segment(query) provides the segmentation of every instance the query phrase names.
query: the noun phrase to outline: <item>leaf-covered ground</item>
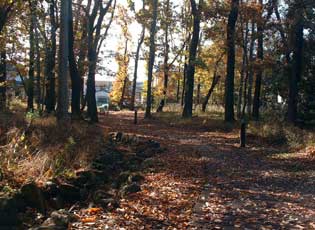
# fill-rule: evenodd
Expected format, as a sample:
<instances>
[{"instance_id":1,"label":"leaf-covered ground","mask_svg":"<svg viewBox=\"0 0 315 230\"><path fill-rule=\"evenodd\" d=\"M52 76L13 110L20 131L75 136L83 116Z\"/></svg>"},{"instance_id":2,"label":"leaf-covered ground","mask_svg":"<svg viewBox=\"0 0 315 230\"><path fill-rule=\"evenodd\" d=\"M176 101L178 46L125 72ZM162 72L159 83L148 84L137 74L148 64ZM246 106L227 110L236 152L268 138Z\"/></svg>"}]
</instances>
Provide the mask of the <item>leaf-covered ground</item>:
<instances>
[{"instance_id":1,"label":"leaf-covered ground","mask_svg":"<svg viewBox=\"0 0 315 230\"><path fill-rule=\"evenodd\" d=\"M129 112L114 112L101 118L100 126L107 131L119 131L136 135L140 137L159 141L167 150L156 156L152 170L144 174L145 180L142 185L142 191L121 200L120 207L114 211L105 212L100 209L93 210L84 208L74 208L75 212L81 217L81 221L72 224L71 229L315 229L315 160L311 157L313 151L309 149L305 151L283 154L281 149L270 146L262 146L249 139L249 146L245 149L238 148L238 130L227 132L222 129L213 129L204 125L199 120L195 123L180 123L163 121L157 118L152 120L142 120L144 114L140 114L139 125L133 125L133 114Z\"/></svg>"}]
</instances>

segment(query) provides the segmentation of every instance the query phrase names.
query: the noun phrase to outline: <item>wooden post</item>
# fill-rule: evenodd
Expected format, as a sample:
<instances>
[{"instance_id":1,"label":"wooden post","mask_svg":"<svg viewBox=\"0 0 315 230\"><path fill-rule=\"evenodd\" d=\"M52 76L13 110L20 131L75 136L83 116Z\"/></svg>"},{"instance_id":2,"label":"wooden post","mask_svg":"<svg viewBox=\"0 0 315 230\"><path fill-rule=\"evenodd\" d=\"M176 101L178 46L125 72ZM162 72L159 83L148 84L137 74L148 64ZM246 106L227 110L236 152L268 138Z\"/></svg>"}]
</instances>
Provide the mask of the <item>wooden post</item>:
<instances>
[{"instance_id":1,"label":"wooden post","mask_svg":"<svg viewBox=\"0 0 315 230\"><path fill-rule=\"evenodd\" d=\"M137 109L135 109L134 112L134 124L137 124Z\"/></svg>"},{"instance_id":2,"label":"wooden post","mask_svg":"<svg viewBox=\"0 0 315 230\"><path fill-rule=\"evenodd\" d=\"M246 123L245 119L242 119L241 122L240 138L240 147L245 147L246 145Z\"/></svg>"}]
</instances>

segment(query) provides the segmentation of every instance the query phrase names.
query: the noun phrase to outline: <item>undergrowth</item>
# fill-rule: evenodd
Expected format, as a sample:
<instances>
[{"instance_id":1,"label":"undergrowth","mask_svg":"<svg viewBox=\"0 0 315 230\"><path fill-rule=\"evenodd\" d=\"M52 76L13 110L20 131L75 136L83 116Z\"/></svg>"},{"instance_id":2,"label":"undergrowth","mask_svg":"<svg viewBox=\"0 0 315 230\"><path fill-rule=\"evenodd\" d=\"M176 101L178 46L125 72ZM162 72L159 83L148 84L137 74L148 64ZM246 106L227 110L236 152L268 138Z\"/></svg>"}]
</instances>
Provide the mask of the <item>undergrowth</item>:
<instances>
[{"instance_id":1,"label":"undergrowth","mask_svg":"<svg viewBox=\"0 0 315 230\"><path fill-rule=\"evenodd\" d=\"M62 126L58 125L54 116L39 117L36 113L24 116L18 113L2 113L0 116L0 128L1 132L0 145L0 155L1 159L0 163L1 169L4 178L12 176L22 183L26 180L31 180L39 182L44 181L52 177L61 176L69 177L73 176L76 169L87 168L95 156L104 146L104 136L103 132L98 126L88 124L83 121L70 122Z\"/></svg>"}]
</instances>

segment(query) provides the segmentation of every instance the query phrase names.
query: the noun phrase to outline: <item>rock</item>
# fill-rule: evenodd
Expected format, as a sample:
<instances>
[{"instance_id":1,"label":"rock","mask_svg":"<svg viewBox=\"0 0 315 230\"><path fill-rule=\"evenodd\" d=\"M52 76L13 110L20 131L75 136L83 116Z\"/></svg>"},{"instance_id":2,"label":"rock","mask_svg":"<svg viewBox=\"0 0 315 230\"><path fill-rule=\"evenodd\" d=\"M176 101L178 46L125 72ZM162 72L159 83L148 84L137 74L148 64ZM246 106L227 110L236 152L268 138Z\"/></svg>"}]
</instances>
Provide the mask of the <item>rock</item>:
<instances>
[{"instance_id":1,"label":"rock","mask_svg":"<svg viewBox=\"0 0 315 230\"><path fill-rule=\"evenodd\" d=\"M69 202L73 202L81 200L81 196L80 189L77 187L73 185L64 183L59 185L59 194L64 201Z\"/></svg>"},{"instance_id":2,"label":"rock","mask_svg":"<svg viewBox=\"0 0 315 230\"><path fill-rule=\"evenodd\" d=\"M60 230L67 230L70 223L76 221L78 218L74 215L70 213L65 210L62 209L57 211L52 212L49 218L38 228L36 229L41 230L47 229Z\"/></svg>"},{"instance_id":3,"label":"rock","mask_svg":"<svg viewBox=\"0 0 315 230\"><path fill-rule=\"evenodd\" d=\"M46 211L45 200L44 195L42 191L34 182L31 182L26 184L21 187L21 193L24 200L27 206L29 206L35 208L39 211L43 213L47 212Z\"/></svg>"},{"instance_id":4,"label":"rock","mask_svg":"<svg viewBox=\"0 0 315 230\"><path fill-rule=\"evenodd\" d=\"M60 196L59 195L55 197L54 197L49 200L49 203L52 208L56 210L62 209L64 206L64 202Z\"/></svg>"},{"instance_id":5,"label":"rock","mask_svg":"<svg viewBox=\"0 0 315 230\"><path fill-rule=\"evenodd\" d=\"M120 191L120 195L123 197L127 195L141 191L141 188L139 184L135 182L133 182L133 183L125 185L125 187L124 185Z\"/></svg>"},{"instance_id":6,"label":"rock","mask_svg":"<svg viewBox=\"0 0 315 230\"><path fill-rule=\"evenodd\" d=\"M93 163L99 166L102 165L103 165L103 168L99 169L100 170L108 168L108 166L111 166L117 162L123 160L123 154L120 152L111 150L107 150L105 153L101 154L95 159Z\"/></svg>"},{"instance_id":7,"label":"rock","mask_svg":"<svg viewBox=\"0 0 315 230\"><path fill-rule=\"evenodd\" d=\"M58 186L55 182L51 181L47 181L43 186L42 189L44 194L46 198L54 197L58 194L59 190Z\"/></svg>"},{"instance_id":8,"label":"rock","mask_svg":"<svg viewBox=\"0 0 315 230\"><path fill-rule=\"evenodd\" d=\"M16 200L12 197L7 198L3 197L1 198L0 199L0 229L10 229L9 227L15 226L19 224L18 217L18 210Z\"/></svg>"}]
</instances>

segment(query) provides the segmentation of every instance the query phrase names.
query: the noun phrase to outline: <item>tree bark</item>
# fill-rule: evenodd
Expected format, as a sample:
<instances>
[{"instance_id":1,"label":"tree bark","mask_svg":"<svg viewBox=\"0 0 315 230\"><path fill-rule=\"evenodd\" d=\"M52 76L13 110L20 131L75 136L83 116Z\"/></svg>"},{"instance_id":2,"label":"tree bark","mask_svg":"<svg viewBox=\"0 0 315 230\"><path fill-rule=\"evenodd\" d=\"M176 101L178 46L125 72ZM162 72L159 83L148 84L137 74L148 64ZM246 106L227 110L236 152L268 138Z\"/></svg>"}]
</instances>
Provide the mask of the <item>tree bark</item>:
<instances>
[{"instance_id":1,"label":"tree bark","mask_svg":"<svg viewBox=\"0 0 315 230\"><path fill-rule=\"evenodd\" d=\"M231 3L231 8L228 19L227 30L227 75L225 83L225 121L229 122L234 121L234 78L235 72L234 74L235 68L235 36L236 22L238 17L238 13L239 1L237 0L232 0Z\"/></svg>"},{"instance_id":2,"label":"tree bark","mask_svg":"<svg viewBox=\"0 0 315 230\"><path fill-rule=\"evenodd\" d=\"M151 25L150 30L150 49L149 53L148 72L147 91L146 109L145 114L145 118L151 118L152 96L152 84L153 72L153 68L155 57L155 40L156 30L157 18L158 4L158 0L153 0L153 12Z\"/></svg>"},{"instance_id":3,"label":"tree bark","mask_svg":"<svg viewBox=\"0 0 315 230\"><path fill-rule=\"evenodd\" d=\"M53 111L55 111L56 100L55 85L55 74L56 52L56 33L57 25L55 11L56 2L53 0L50 3L49 7L50 29L50 43L47 43L46 47L45 66L45 74L47 78L46 95L46 111L49 113Z\"/></svg>"},{"instance_id":4,"label":"tree bark","mask_svg":"<svg viewBox=\"0 0 315 230\"><path fill-rule=\"evenodd\" d=\"M303 17L303 12L299 8L300 5L296 6L297 10L295 12L295 21L293 27L293 35L294 39L293 43L293 55L292 64L293 62L292 71L289 81L289 88L288 111L288 116L287 118L290 123L296 123L298 116L297 112L298 104L298 96L299 90L298 85L300 81L302 75L303 65L303 46L304 42L303 35L304 26ZM299 3L299 1L296 2Z\"/></svg>"},{"instance_id":5,"label":"tree bark","mask_svg":"<svg viewBox=\"0 0 315 230\"><path fill-rule=\"evenodd\" d=\"M13 3L5 4L3 5L5 6L1 6L0 9L0 33L1 33L3 29L8 18L9 14L11 11L13 7L14 3L14 1L11 2Z\"/></svg>"},{"instance_id":6,"label":"tree bark","mask_svg":"<svg viewBox=\"0 0 315 230\"><path fill-rule=\"evenodd\" d=\"M59 57L59 61L58 65L59 69L58 74L58 94L57 117L58 121L64 121L68 119L68 107L69 103L68 92L68 83L67 79L69 67L69 62L68 64L69 56L69 14L70 0L61 0L61 13L60 24Z\"/></svg>"},{"instance_id":7,"label":"tree bark","mask_svg":"<svg viewBox=\"0 0 315 230\"><path fill-rule=\"evenodd\" d=\"M80 104L81 84L81 78L79 74L78 68L75 57L74 48L74 37L73 18L72 1L70 1L69 12L69 19L68 23L69 23L68 27L69 31L69 66L71 81L71 106L72 118L75 119L79 119L81 115Z\"/></svg>"},{"instance_id":8,"label":"tree bark","mask_svg":"<svg viewBox=\"0 0 315 230\"><path fill-rule=\"evenodd\" d=\"M252 115L254 120L259 120L259 112L260 102L261 86L263 71L261 67L261 66L258 69L256 76L255 87L254 99L253 104L253 113ZM257 24L258 43L257 52L257 57L260 62L260 63L262 66L263 58L264 60L263 45L263 27L262 20L259 20ZM264 1L260 0L260 4L262 8L263 6L263 2Z\"/></svg>"},{"instance_id":9,"label":"tree bark","mask_svg":"<svg viewBox=\"0 0 315 230\"><path fill-rule=\"evenodd\" d=\"M243 48L242 63L242 64L240 76L240 83L238 96L237 109L237 115L240 120L241 116L241 112L243 93L243 88L245 77L245 72L247 64L247 55L248 37L248 22L246 22L245 29L245 33L244 35L243 26L242 27Z\"/></svg>"},{"instance_id":10,"label":"tree bark","mask_svg":"<svg viewBox=\"0 0 315 230\"><path fill-rule=\"evenodd\" d=\"M88 62L89 68L88 68L87 91L86 97L87 107L87 111L91 122L98 122L98 118L96 101L96 97L95 92L96 94L95 83L95 78L97 63L98 54L97 53L99 42L101 38L101 34L102 24L104 17L108 11L112 3L112 0L109 0L104 8L102 1L96 1L93 8L91 13L88 17L88 28L87 32L88 36ZM98 19L97 16L98 14ZM96 20L97 17L97 21Z\"/></svg>"},{"instance_id":11,"label":"tree bark","mask_svg":"<svg viewBox=\"0 0 315 230\"><path fill-rule=\"evenodd\" d=\"M220 80L220 76L218 76L217 77L216 72L213 77L212 83L207 94L203 103L202 104L202 111L205 112L206 110L207 105L210 98L213 92L215 87L219 81Z\"/></svg>"},{"instance_id":12,"label":"tree bark","mask_svg":"<svg viewBox=\"0 0 315 230\"><path fill-rule=\"evenodd\" d=\"M194 87L195 62L196 61L197 49L199 42L200 25L201 17L201 7L204 1L200 0L199 2L199 6L197 7L195 0L190 0L191 4L193 19L193 32L189 50L189 58L187 70L185 91L185 102L183 111L182 116L184 118L191 118L192 116L193 99Z\"/></svg>"},{"instance_id":13,"label":"tree bark","mask_svg":"<svg viewBox=\"0 0 315 230\"><path fill-rule=\"evenodd\" d=\"M41 110L41 105L42 101L41 94L41 71L40 54L39 39L38 28L35 29L35 33L36 55L36 95L37 109L40 110Z\"/></svg>"},{"instance_id":14,"label":"tree bark","mask_svg":"<svg viewBox=\"0 0 315 230\"><path fill-rule=\"evenodd\" d=\"M169 76L169 65L168 61L169 57L169 40L168 36L169 32L169 23L167 20L165 23L164 45L165 45L164 54L164 74L163 91L163 95L161 100L157 109L157 112L163 112L163 109L166 103L167 93L168 84ZM166 19L168 16L170 5L170 1L168 0L166 2Z\"/></svg>"},{"instance_id":15,"label":"tree bark","mask_svg":"<svg viewBox=\"0 0 315 230\"><path fill-rule=\"evenodd\" d=\"M29 0L31 14L29 32L30 37L29 40L30 45L29 58L29 74L27 96L28 94L27 106L27 110L29 111L33 111L34 107L33 101L34 97L34 82L35 62L35 40L34 36L35 22L35 8L36 8L34 0Z\"/></svg>"},{"instance_id":16,"label":"tree bark","mask_svg":"<svg viewBox=\"0 0 315 230\"><path fill-rule=\"evenodd\" d=\"M137 84L138 70L138 66L140 54L140 50L142 45L144 41L145 33L145 25L143 25L142 28L142 30L140 38L138 42L137 47L135 59L135 65L133 81L132 91L131 100L131 110L133 110L135 109L135 105L136 89ZM143 3L143 8L145 5L145 3Z\"/></svg>"},{"instance_id":17,"label":"tree bark","mask_svg":"<svg viewBox=\"0 0 315 230\"><path fill-rule=\"evenodd\" d=\"M123 107L125 97L125 95L127 84L128 79L128 75L127 72L123 82L122 92L121 97L119 103L120 108L124 108ZM126 59L130 58L128 56L127 58L128 45L128 41L130 40L126 39L125 44L124 55L123 57L124 61L124 65L128 64L127 63Z\"/></svg>"},{"instance_id":18,"label":"tree bark","mask_svg":"<svg viewBox=\"0 0 315 230\"><path fill-rule=\"evenodd\" d=\"M251 116L251 111L253 102L252 97L253 79L253 72L254 54L255 42L256 38L255 33L255 24L256 23L252 22L251 33L251 40L249 49L248 66L247 71L246 71L248 83L247 96L247 113L250 118ZM256 91L257 89L255 87L255 95L257 91ZM256 84L257 82L257 75L256 77ZM257 54L259 53L257 50Z\"/></svg>"},{"instance_id":19,"label":"tree bark","mask_svg":"<svg viewBox=\"0 0 315 230\"><path fill-rule=\"evenodd\" d=\"M4 46L0 52L0 88L0 111L4 111L6 107L6 53L5 44Z\"/></svg>"}]
</instances>

